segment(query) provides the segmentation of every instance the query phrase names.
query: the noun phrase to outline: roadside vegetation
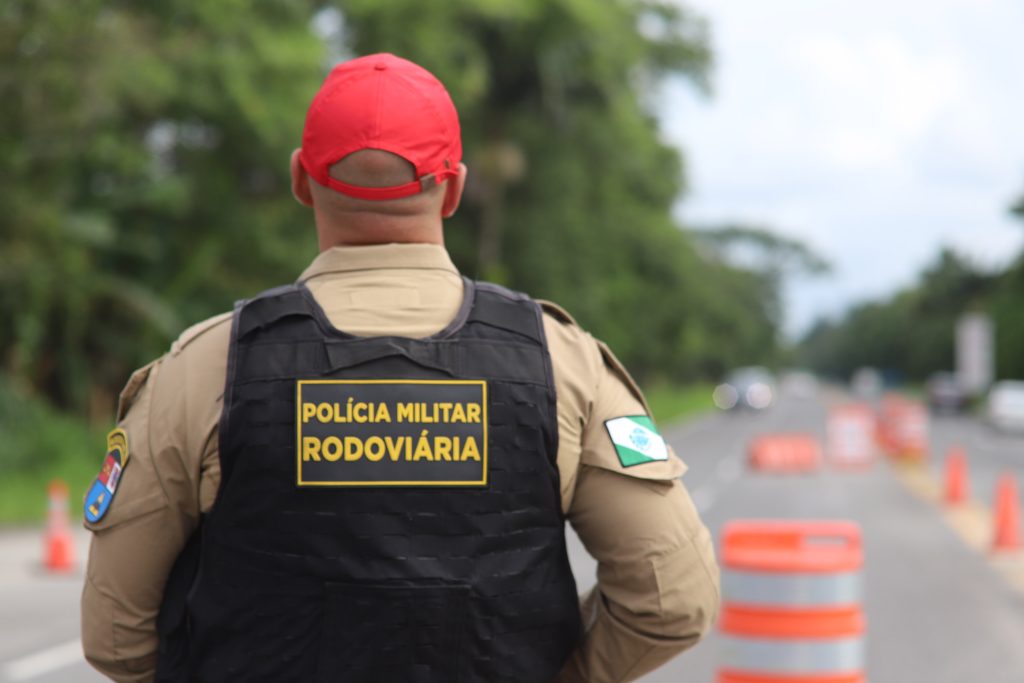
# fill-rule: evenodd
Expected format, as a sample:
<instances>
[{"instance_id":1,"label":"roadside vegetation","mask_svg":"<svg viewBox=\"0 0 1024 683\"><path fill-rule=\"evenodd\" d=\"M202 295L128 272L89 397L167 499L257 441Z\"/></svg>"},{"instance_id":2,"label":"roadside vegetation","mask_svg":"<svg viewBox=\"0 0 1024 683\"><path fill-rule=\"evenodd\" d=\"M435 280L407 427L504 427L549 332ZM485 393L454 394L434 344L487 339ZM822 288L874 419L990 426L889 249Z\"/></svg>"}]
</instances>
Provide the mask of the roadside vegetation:
<instances>
[{"instance_id":1,"label":"roadside vegetation","mask_svg":"<svg viewBox=\"0 0 1024 683\"><path fill-rule=\"evenodd\" d=\"M0 521L32 518L47 479L60 474L71 482L73 505L100 463L118 392L133 369L164 351L185 326L230 308L233 301L295 278L317 252L309 215L290 198L287 159L299 141L306 107L332 63L359 54L387 50L421 63L446 82L461 114L470 179L462 209L446 230L447 245L462 272L557 301L613 349L639 380L649 386L662 423L699 408L710 394L704 387L735 365L770 364L779 357L780 279L791 267L811 271L822 265L798 246L741 226L697 230L674 219L673 206L686 191L686 159L662 138L652 106L664 81L675 78L707 93L712 59L707 24L682 3L654 0L583 3L572 0L452 1L428 4L414 0L278 0L241 4L228 0L171 0L159 3L10 1L0 11L0 159L0 317L0 467ZM763 256L754 262L731 258L743 242Z\"/></svg>"},{"instance_id":2,"label":"roadside vegetation","mask_svg":"<svg viewBox=\"0 0 1024 683\"><path fill-rule=\"evenodd\" d=\"M982 269L952 250L943 249L932 264L921 273L916 283L884 299L862 303L837 320L820 322L802 341L796 355L803 364L825 375L846 379L858 367L867 366L879 368L891 375L891 379L919 385L932 373L954 369L954 332L957 319L969 311L990 315L995 327L995 370L997 379L1024 379L1024 317L1021 313L1024 302L1024 253L1002 270L994 272ZM1024 215L1023 202L1014 209L1016 215Z\"/></svg>"},{"instance_id":3,"label":"roadside vegetation","mask_svg":"<svg viewBox=\"0 0 1024 683\"><path fill-rule=\"evenodd\" d=\"M715 385L707 382L686 385L655 384L645 391L646 398L659 428L663 430L673 423L685 419L694 417L702 413L711 411L715 407L712 398Z\"/></svg>"},{"instance_id":4,"label":"roadside vegetation","mask_svg":"<svg viewBox=\"0 0 1024 683\"><path fill-rule=\"evenodd\" d=\"M14 388L7 382L0 378L0 450L0 523L26 522L44 518L47 511L47 486L52 479L61 479L69 485L69 496L72 508L78 506L101 463L105 444L104 431L100 428L92 428L80 417L53 408L43 399Z\"/></svg>"}]
</instances>

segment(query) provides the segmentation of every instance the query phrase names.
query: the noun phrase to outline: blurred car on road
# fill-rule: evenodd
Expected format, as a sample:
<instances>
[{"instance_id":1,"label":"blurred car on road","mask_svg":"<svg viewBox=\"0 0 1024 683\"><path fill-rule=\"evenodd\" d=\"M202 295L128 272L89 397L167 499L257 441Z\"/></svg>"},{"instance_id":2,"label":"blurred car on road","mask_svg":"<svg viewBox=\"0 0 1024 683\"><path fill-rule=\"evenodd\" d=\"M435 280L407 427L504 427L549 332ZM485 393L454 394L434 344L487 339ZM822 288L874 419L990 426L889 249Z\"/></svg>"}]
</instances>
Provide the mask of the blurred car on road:
<instances>
[{"instance_id":1,"label":"blurred car on road","mask_svg":"<svg viewBox=\"0 0 1024 683\"><path fill-rule=\"evenodd\" d=\"M933 412L940 414L953 414L961 411L966 406L967 397L956 376L950 372L936 372L930 376L926 382L926 394L929 407Z\"/></svg>"},{"instance_id":2,"label":"blurred car on road","mask_svg":"<svg viewBox=\"0 0 1024 683\"><path fill-rule=\"evenodd\" d=\"M777 393L775 379L771 372L762 366L749 366L739 368L731 372L723 383L717 386L713 394L713 399L716 406L722 410L745 409L762 410L771 406L775 400Z\"/></svg>"},{"instance_id":3,"label":"blurred car on road","mask_svg":"<svg viewBox=\"0 0 1024 683\"><path fill-rule=\"evenodd\" d=\"M1024 381L1018 380L1004 380L995 383L989 391L987 403L986 416L990 424L1003 431L1024 433Z\"/></svg>"}]
</instances>

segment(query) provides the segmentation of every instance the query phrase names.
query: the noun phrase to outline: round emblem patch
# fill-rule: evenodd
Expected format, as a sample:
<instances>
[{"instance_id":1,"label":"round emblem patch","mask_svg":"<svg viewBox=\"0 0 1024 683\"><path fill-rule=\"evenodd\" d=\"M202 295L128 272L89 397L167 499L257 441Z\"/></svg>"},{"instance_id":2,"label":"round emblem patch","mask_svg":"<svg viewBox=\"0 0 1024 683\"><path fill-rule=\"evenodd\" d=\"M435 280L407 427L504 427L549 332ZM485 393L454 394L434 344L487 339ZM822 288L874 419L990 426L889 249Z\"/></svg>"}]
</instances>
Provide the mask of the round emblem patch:
<instances>
[{"instance_id":1,"label":"round emblem patch","mask_svg":"<svg viewBox=\"0 0 1024 683\"><path fill-rule=\"evenodd\" d=\"M646 451L650 445L650 438L645 430L638 427L630 431L629 439L636 449L642 451Z\"/></svg>"}]
</instances>

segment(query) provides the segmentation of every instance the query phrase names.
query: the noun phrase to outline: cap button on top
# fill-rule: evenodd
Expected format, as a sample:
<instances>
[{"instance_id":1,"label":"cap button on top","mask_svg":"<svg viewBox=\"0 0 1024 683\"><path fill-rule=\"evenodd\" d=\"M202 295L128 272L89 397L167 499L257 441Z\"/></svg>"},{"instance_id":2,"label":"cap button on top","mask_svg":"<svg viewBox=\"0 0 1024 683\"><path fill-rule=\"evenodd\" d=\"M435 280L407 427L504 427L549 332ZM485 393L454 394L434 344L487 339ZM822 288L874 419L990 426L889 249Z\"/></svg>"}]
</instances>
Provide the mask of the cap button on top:
<instances>
[{"instance_id":1,"label":"cap button on top","mask_svg":"<svg viewBox=\"0 0 1024 683\"><path fill-rule=\"evenodd\" d=\"M380 62L379 62L374 65L374 69L377 70L386 70L387 68L387 64Z\"/></svg>"}]
</instances>

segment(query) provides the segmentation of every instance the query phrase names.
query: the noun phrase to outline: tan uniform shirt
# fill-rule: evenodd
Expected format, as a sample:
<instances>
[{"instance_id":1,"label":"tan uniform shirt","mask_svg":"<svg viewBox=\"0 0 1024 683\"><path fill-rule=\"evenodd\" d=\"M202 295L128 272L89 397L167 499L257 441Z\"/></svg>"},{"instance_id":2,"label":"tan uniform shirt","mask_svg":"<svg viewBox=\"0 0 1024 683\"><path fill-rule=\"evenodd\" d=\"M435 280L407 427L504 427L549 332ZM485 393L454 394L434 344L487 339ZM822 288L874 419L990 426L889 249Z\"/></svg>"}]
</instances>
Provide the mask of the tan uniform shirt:
<instances>
[{"instance_id":1,"label":"tan uniform shirt","mask_svg":"<svg viewBox=\"0 0 1024 683\"><path fill-rule=\"evenodd\" d=\"M543 318L556 381L562 508L588 551L598 562L598 586L580 602L587 634L558 680L565 681L616 682L635 679L698 641L716 615L718 601L718 573L709 536L679 478L686 468L676 457L623 469L603 423L610 418L646 413L641 394L608 349L551 307ZM111 508L98 523L86 525L94 531L82 601L82 634L86 657L100 671L118 682L151 681L154 673L157 643L155 622L165 582L174 561L203 514L212 507L219 484L218 434L230 333L230 314L224 314L187 329L166 355L133 374L119 400L118 423L127 432L130 457ZM454 317L462 299L462 280L443 248L432 245L379 245L331 249L321 254L301 276L334 326L359 336L392 335L423 337L438 332Z\"/></svg>"}]
</instances>

